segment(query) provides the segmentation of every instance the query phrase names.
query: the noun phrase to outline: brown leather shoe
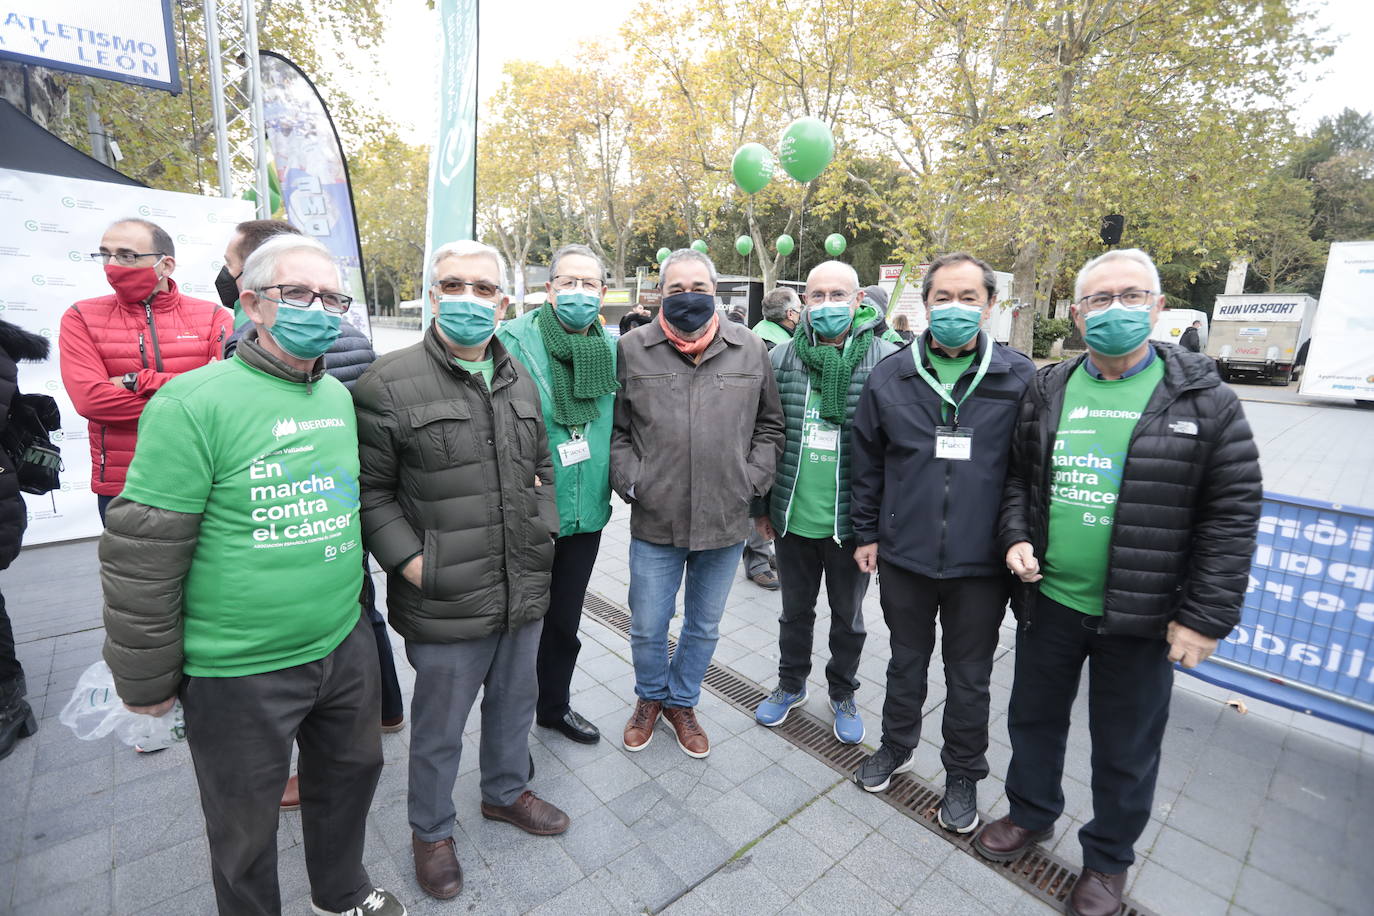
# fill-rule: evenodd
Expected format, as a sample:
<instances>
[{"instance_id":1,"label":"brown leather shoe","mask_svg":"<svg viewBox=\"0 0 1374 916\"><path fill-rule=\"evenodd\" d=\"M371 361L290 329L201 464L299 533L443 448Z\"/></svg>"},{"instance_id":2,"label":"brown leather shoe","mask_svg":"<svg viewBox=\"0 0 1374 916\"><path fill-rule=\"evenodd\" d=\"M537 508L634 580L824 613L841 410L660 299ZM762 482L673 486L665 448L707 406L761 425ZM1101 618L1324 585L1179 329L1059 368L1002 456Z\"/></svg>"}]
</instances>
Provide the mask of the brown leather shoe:
<instances>
[{"instance_id":1,"label":"brown leather shoe","mask_svg":"<svg viewBox=\"0 0 1374 916\"><path fill-rule=\"evenodd\" d=\"M698 759L707 757L711 751L708 737L696 719L694 709L686 707L669 707L665 706L662 711L663 718L673 727L680 748L688 755Z\"/></svg>"},{"instance_id":2,"label":"brown leather shoe","mask_svg":"<svg viewBox=\"0 0 1374 916\"><path fill-rule=\"evenodd\" d=\"M384 733L395 733L400 731L404 728L405 722L405 718L403 714L392 719L383 718L381 721L381 731Z\"/></svg>"},{"instance_id":3,"label":"brown leather shoe","mask_svg":"<svg viewBox=\"0 0 1374 916\"><path fill-rule=\"evenodd\" d=\"M449 899L458 895L463 887L462 869L456 857L453 838L449 837L435 842L425 842L412 834L412 845L417 881L426 894L439 899Z\"/></svg>"},{"instance_id":4,"label":"brown leather shoe","mask_svg":"<svg viewBox=\"0 0 1374 916\"><path fill-rule=\"evenodd\" d=\"M985 858L998 862L1010 862L1020 857L1030 845L1050 839L1053 835L1053 826L1037 832L1027 830L1015 824L1008 815L990 823L977 835L972 844L976 851Z\"/></svg>"},{"instance_id":5,"label":"brown leather shoe","mask_svg":"<svg viewBox=\"0 0 1374 916\"><path fill-rule=\"evenodd\" d=\"M623 735L623 747L630 752L637 752L648 746L653 736L655 725L663 709L661 702L641 699L637 700L635 708L625 727Z\"/></svg>"},{"instance_id":6,"label":"brown leather shoe","mask_svg":"<svg viewBox=\"0 0 1374 916\"><path fill-rule=\"evenodd\" d=\"M750 576L750 580L759 586L767 590L776 591L780 589L780 582L776 573L771 568Z\"/></svg>"},{"instance_id":7,"label":"brown leather shoe","mask_svg":"<svg viewBox=\"0 0 1374 916\"><path fill-rule=\"evenodd\" d=\"M280 802L280 811L297 811L300 807L300 800L298 780L298 775L292 775L289 779Z\"/></svg>"},{"instance_id":8,"label":"brown leather shoe","mask_svg":"<svg viewBox=\"0 0 1374 916\"><path fill-rule=\"evenodd\" d=\"M497 806L482 802L480 808L482 816L487 819L505 821L533 835L554 835L564 833L570 825L570 818L561 810L540 798L531 791L527 790L510 806Z\"/></svg>"},{"instance_id":9,"label":"brown leather shoe","mask_svg":"<svg viewBox=\"0 0 1374 916\"><path fill-rule=\"evenodd\" d=\"M1067 902L1067 912L1072 916L1114 916L1120 911L1126 880L1126 872L1107 874L1091 869L1085 868L1077 880Z\"/></svg>"}]
</instances>

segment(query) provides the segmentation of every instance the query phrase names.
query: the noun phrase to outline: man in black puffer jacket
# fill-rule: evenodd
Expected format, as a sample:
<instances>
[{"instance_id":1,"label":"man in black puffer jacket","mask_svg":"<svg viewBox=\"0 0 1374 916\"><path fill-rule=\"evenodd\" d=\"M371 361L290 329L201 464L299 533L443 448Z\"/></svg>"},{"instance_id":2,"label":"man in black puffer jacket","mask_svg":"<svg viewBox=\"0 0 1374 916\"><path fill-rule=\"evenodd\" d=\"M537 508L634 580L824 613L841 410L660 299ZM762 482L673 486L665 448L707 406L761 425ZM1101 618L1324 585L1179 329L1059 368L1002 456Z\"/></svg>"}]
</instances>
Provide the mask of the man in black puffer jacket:
<instances>
[{"instance_id":1,"label":"man in black puffer jacket","mask_svg":"<svg viewBox=\"0 0 1374 916\"><path fill-rule=\"evenodd\" d=\"M0 760L8 756L19 738L32 736L37 730L37 720L29 704L25 701L26 687L23 670L17 659L12 628L0 594ZM40 361L47 358L49 350L48 340L0 319L0 435L4 429L12 403L18 395L17 360ZM27 522L27 510L21 494L12 456L0 454L0 533L0 569L6 569L19 554Z\"/></svg>"},{"instance_id":2,"label":"man in black puffer jacket","mask_svg":"<svg viewBox=\"0 0 1374 916\"><path fill-rule=\"evenodd\" d=\"M1084 868L1067 904L1070 914L1116 914L1136 841L1149 821L1175 661L1192 668L1208 657L1239 620L1263 497L1257 450L1237 396L1220 381L1210 358L1147 339L1163 304L1157 271L1146 253L1132 249L1103 254L1080 270L1075 288L1075 319L1090 351L1086 356L1040 370L1022 401L1003 501L1000 538L1008 567L1021 581L1012 605L1020 621L1008 722L1013 754L1005 784L1011 813L987 827L973 843L981 854L996 861L1011 861L1032 843L1049 838L1064 806L1061 779L1071 710L1085 657L1089 660L1089 715L1092 746L1093 819L1080 830Z\"/></svg>"}]
</instances>

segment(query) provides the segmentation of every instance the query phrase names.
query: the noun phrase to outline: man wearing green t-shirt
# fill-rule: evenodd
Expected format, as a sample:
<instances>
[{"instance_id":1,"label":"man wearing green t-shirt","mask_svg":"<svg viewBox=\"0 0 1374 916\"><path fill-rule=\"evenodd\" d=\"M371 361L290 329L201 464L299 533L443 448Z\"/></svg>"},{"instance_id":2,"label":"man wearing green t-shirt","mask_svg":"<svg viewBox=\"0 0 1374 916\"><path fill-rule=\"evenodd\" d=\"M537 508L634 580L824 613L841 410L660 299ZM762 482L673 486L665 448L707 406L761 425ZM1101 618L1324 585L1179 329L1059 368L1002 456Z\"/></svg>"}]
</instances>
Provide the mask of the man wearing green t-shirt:
<instances>
[{"instance_id":1,"label":"man wearing green t-shirt","mask_svg":"<svg viewBox=\"0 0 1374 916\"><path fill-rule=\"evenodd\" d=\"M1207 658L1238 621L1257 531L1262 494L1257 452L1239 401L1205 356L1148 339L1164 301L1157 270L1144 251L1111 251L1085 264L1076 279L1074 315L1089 353L1039 371L1022 403L1003 500L1000 537L1008 569L1022 581L1012 603L1020 621L1007 726L1013 750L1005 785L1011 811L977 836L973 846L988 859L1011 862L1033 843L1048 839L1065 804L1061 781L1070 716L1085 659L1088 665L1089 726L1092 742L1093 818L1078 831L1084 868L1066 904L1071 915L1102 916L1118 913L1135 842L1150 820L1175 661L1192 668Z\"/></svg>"},{"instance_id":2,"label":"man wearing green t-shirt","mask_svg":"<svg viewBox=\"0 0 1374 916\"><path fill-rule=\"evenodd\" d=\"M554 252L549 262L548 300L540 309L500 325L496 335L514 357L529 370L539 391L552 459L560 525L551 575L549 604L538 649L537 670L539 696L535 722L576 742L594 744L601 738L598 728L570 707L570 685L581 646L578 633L586 591L601 541L601 533L610 518L609 450L616 388L615 349L597 320L606 289L602 260L586 245L568 245Z\"/></svg>"},{"instance_id":3,"label":"man wearing green t-shirt","mask_svg":"<svg viewBox=\"0 0 1374 916\"><path fill-rule=\"evenodd\" d=\"M808 275L805 296L807 307L795 338L772 349L770 357L784 409L785 446L769 496L758 504L756 525L761 536L775 541L782 592L782 612L779 622L779 685L756 711L756 720L769 728L783 723L792 709L807 701L817 597L824 574L830 615L827 683L836 739L849 744L861 743L866 732L854 700L860 657L866 634L862 608L870 577L853 562L854 540L849 514L850 427L859 396L875 365L898 348L874 336L879 315L864 304L854 267L830 260L814 267Z\"/></svg>"},{"instance_id":4,"label":"man wearing green t-shirt","mask_svg":"<svg viewBox=\"0 0 1374 916\"><path fill-rule=\"evenodd\" d=\"M432 321L421 342L379 358L352 389L359 422L363 530L368 549L388 574L388 621L405 639L407 656L416 673L411 712L408 808L417 881L427 894L445 900L462 892L462 871L455 852L453 791L461 760L465 721L481 690L480 814L538 835L562 834L571 822L566 814L527 789L530 767L528 743L537 697L536 663L559 527L550 454L537 385L495 335L498 318L509 305L502 287L506 264L497 250L471 240L442 245L430 259Z\"/></svg>"},{"instance_id":5,"label":"man wearing green t-shirt","mask_svg":"<svg viewBox=\"0 0 1374 916\"><path fill-rule=\"evenodd\" d=\"M944 829L970 834L978 825L977 784L990 773L986 754L989 743L990 677L1011 583L996 545L995 532L1016 406L1035 370L1029 358L994 341L982 328L996 302L996 280L989 265L967 253L949 253L934 260L923 279L922 294L929 321L928 331L875 369L859 401L853 428L852 518L858 544L854 557L863 570L878 570L881 604L891 643L880 746L860 765L854 779L865 792L885 792L895 775L910 770L921 735L930 661L937 648L937 620L945 686L941 753L946 789L936 816Z\"/></svg>"},{"instance_id":6,"label":"man wearing green t-shirt","mask_svg":"<svg viewBox=\"0 0 1374 916\"><path fill-rule=\"evenodd\" d=\"M123 492L110 504L101 551L107 637L104 652L120 696L132 711L161 716L180 698L206 822L216 896L220 912L264 914L281 912L276 866L278 807L289 773L293 741L299 748L302 829L314 912L403 916L406 910L391 894L373 887L362 864L367 813L381 770L379 673L369 623L360 613L361 551L356 424L347 390L324 372L322 355L338 335L340 316L350 305L331 254L315 240L289 235L267 241L250 256L243 269L241 303L253 326L232 358L177 377L150 400L140 422L138 443Z\"/></svg>"}]
</instances>

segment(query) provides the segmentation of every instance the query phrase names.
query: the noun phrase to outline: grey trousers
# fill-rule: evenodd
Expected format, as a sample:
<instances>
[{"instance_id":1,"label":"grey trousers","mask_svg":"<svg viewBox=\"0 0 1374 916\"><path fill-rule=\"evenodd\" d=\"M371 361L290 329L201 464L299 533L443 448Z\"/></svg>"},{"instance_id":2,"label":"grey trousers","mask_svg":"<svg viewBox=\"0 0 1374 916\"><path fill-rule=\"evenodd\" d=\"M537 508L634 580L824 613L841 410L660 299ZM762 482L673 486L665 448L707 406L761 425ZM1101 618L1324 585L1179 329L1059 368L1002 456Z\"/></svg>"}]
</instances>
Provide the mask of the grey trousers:
<instances>
[{"instance_id":1,"label":"grey trousers","mask_svg":"<svg viewBox=\"0 0 1374 916\"><path fill-rule=\"evenodd\" d=\"M758 574L772 572L772 565L769 560L773 555L773 543L767 540L752 527L750 533L746 541L743 556L744 575L749 578Z\"/></svg>"},{"instance_id":2,"label":"grey trousers","mask_svg":"<svg viewBox=\"0 0 1374 916\"><path fill-rule=\"evenodd\" d=\"M360 614L359 623L333 652L317 661L281 670L239 677L186 677L180 691L190 749L205 817L218 910L227 916L267 916L281 913L277 868L279 805L289 774L292 743L298 744L302 828L306 865L314 903L327 911L340 912L358 905L374 889L362 864L366 818L383 764L379 726L380 690L375 641L368 620Z\"/></svg>"},{"instance_id":3,"label":"grey trousers","mask_svg":"<svg viewBox=\"0 0 1374 916\"><path fill-rule=\"evenodd\" d=\"M543 624L542 619L514 631L457 643L435 644L406 641L406 653L416 675L411 711L408 806L409 820L417 838L431 843L451 836L456 813L452 795L460 763L465 724L479 689L484 688L481 711L480 768L482 801L501 806L512 804L526 788L529 772L528 736L533 723L538 692L536 662Z\"/></svg>"}]
</instances>

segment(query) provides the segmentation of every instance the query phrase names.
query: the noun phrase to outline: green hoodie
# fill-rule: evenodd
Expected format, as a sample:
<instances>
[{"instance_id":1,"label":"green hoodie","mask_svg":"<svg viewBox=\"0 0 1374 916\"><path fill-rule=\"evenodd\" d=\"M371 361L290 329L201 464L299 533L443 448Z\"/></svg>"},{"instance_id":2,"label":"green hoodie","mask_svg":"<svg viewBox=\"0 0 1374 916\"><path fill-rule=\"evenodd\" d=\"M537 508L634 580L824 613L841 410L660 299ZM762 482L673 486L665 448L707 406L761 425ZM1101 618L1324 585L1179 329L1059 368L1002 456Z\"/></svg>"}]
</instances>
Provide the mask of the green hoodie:
<instances>
[{"instance_id":1,"label":"green hoodie","mask_svg":"<svg viewBox=\"0 0 1374 916\"><path fill-rule=\"evenodd\" d=\"M555 489L561 537L598 531L605 527L610 517L609 454L615 395L609 392L597 400L600 415L580 433L590 446L590 458L567 467L563 466L559 446L573 438L572 430L554 420L550 359L537 323L537 310L499 325L497 335L510 354L528 369L538 389L553 462ZM607 338L607 346L611 348L614 360L614 343Z\"/></svg>"}]
</instances>

